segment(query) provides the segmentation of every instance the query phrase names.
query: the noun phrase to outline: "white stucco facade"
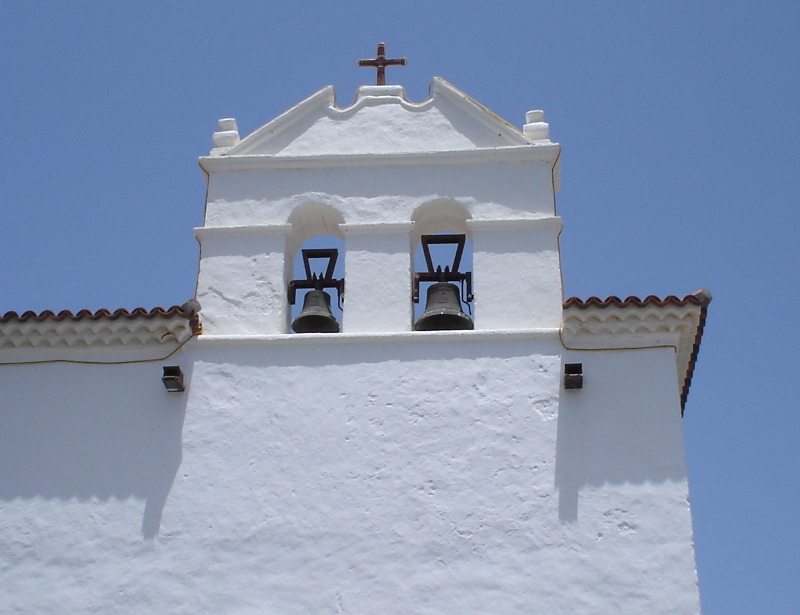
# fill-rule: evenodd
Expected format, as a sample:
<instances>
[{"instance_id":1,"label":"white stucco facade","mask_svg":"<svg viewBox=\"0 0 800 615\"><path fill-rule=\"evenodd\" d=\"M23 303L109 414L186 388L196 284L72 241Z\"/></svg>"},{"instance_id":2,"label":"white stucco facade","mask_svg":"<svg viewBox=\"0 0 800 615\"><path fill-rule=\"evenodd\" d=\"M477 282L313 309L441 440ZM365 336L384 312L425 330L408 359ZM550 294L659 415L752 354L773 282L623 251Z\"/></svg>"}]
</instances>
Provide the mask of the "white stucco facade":
<instances>
[{"instance_id":1,"label":"white stucco facade","mask_svg":"<svg viewBox=\"0 0 800 615\"><path fill-rule=\"evenodd\" d=\"M234 120L222 120L211 155L200 159L209 181L205 225L195 230L201 249L197 291L202 331L191 306L146 316L168 328L120 343L106 333L104 316L87 325L67 319L72 337L15 315L0 323L0 468L0 543L0 612L239 613L660 613L700 613L681 427L682 396L692 372L708 296L660 301L563 304L558 241L562 224L555 211L559 151L540 112L529 112L523 131L516 130L442 80L435 79L430 101L410 104L399 86L362 87L352 107L339 110L328 87L240 141ZM444 231L463 234L471 241L475 298L474 331L414 332L411 305L413 256L422 235ZM346 289L340 334L290 334L287 289L297 252L306 240L321 235L343 238ZM160 381L161 365L180 365L187 390L168 394ZM564 363L583 364L584 388L564 390Z\"/></svg>"}]
</instances>

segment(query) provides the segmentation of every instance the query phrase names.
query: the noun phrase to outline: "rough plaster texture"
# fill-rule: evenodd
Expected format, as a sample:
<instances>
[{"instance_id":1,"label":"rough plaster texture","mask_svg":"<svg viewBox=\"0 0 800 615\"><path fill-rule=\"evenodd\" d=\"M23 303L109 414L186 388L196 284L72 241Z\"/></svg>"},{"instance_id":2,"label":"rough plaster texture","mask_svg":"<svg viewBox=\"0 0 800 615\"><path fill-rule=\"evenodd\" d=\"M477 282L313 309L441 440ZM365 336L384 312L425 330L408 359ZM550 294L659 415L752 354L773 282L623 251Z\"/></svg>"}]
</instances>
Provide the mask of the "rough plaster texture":
<instances>
[{"instance_id":1,"label":"rough plaster texture","mask_svg":"<svg viewBox=\"0 0 800 615\"><path fill-rule=\"evenodd\" d=\"M535 218L553 215L554 203L550 163L535 161L463 163L438 162L435 158L424 164L399 159L396 168L384 163L367 169L343 157L340 168L254 169L235 171L213 171L210 176L205 226L232 226L285 224L295 207L308 202L321 202L342 212L345 223L406 222L420 205L440 199L452 199L464 205L474 219L504 219Z\"/></svg>"},{"instance_id":2,"label":"rough plaster texture","mask_svg":"<svg viewBox=\"0 0 800 615\"><path fill-rule=\"evenodd\" d=\"M285 332L288 308L286 303L285 240L284 235L273 232L243 233L229 233L215 229L215 233L201 234L201 265L198 278L197 297L204 307L203 321L204 331L209 334L241 335Z\"/></svg>"},{"instance_id":3,"label":"rough plaster texture","mask_svg":"<svg viewBox=\"0 0 800 615\"><path fill-rule=\"evenodd\" d=\"M699 613L673 357L668 349L576 354L568 358L585 362L586 387L580 391L560 392L561 350L556 340L514 336L478 339L467 333L441 335L423 342L344 337L337 340L230 343L195 340L174 359L187 373L188 391L178 395L164 392L157 363L131 366L30 366L0 371L4 396L0 489L3 591L0 595L0 612L348 613ZM26 383L31 380L49 382L33 392Z\"/></svg>"},{"instance_id":4,"label":"rough plaster texture","mask_svg":"<svg viewBox=\"0 0 800 615\"><path fill-rule=\"evenodd\" d=\"M387 332L410 331L412 319L410 298L411 292L411 263L408 231L398 233L346 233L346 309L344 313L343 331L350 333L357 332Z\"/></svg>"},{"instance_id":5,"label":"rough plaster texture","mask_svg":"<svg viewBox=\"0 0 800 615\"><path fill-rule=\"evenodd\" d=\"M476 313L475 325L477 329L558 328L561 322L561 283L557 236L561 224L549 224L531 228L515 228L523 225L513 225L502 230L475 230L473 234L473 259Z\"/></svg>"}]
</instances>

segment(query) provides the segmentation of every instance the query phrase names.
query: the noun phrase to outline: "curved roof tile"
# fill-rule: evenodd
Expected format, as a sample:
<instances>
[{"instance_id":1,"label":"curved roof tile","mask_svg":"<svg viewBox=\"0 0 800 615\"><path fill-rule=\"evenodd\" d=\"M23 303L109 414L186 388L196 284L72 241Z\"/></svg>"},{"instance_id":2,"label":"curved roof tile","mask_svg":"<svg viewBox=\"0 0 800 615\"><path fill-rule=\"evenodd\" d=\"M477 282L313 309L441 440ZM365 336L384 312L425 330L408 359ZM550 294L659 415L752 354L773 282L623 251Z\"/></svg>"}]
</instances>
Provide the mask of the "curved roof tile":
<instances>
[{"instance_id":1,"label":"curved roof tile","mask_svg":"<svg viewBox=\"0 0 800 615\"><path fill-rule=\"evenodd\" d=\"M96 320L105 319L116 320L120 318L134 319L139 318L153 319L160 316L168 318L179 317L190 319L195 316L198 310L193 310L185 304L181 306L172 306L168 308L156 307L149 310L139 307L129 311L123 308L112 311L102 308L94 312L88 309L83 309L74 314L67 309L56 313L51 310L45 310L39 313L29 310L20 315L13 311L6 312L0 319L0 323L36 321L34 322L43 322L49 320L60 322L68 319L77 321L85 319Z\"/></svg>"},{"instance_id":2,"label":"curved roof tile","mask_svg":"<svg viewBox=\"0 0 800 615\"><path fill-rule=\"evenodd\" d=\"M700 306L707 306L712 298L711 294L706 288L681 298L674 295L669 295L663 299L651 294L643 299L636 296L628 296L624 300L612 295L604 299L592 296L584 300L577 297L572 297L566 300L563 305L564 308L574 307L580 309L595 307L603 308L611 306L622 308L633 306L642 308L651 306L658 307L665 307L670 305L679 307L689 304Z\"/></svg>"}]
</instances>

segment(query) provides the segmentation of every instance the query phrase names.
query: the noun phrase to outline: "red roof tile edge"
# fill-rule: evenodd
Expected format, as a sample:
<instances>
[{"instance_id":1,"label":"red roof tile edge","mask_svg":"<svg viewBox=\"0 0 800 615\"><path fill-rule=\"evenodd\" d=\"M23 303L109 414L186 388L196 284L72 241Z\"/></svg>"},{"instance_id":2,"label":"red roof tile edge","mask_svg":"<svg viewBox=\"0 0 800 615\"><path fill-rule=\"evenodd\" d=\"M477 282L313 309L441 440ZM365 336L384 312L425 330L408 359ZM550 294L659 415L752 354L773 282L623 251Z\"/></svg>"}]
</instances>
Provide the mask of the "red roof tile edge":
<instances>
[{"instance_id":1,"label":"red roof tile edge","mask_svg":"<svg viewBox=\"0 0 800 615\"><path fill-rule=\"evenodd\" d=\"M74 314L68 310L63 310L57 313L47 310L37 313L33 311L27 311L20 315L13 311L9 311L0 317L0 324L12 322L25 322L29 321L42 322L50 320L58 322L69 320L79 321L84 319L95 320L107 319L112 320L123 318L132 320L139 318L152 319L158 317L174 318L179 317L189 320L193 334L199 334L203 331L199 318L200 305L195 301L191 301L179 306L175 305L168 308L156 307L150 310L138 307L130 311L123 308L112 311L103 308L94 312L87 309L83 309Z\"/></svg>"},{"instance_id":2,"label":"red roof tile edge","mask_svg":"<svg viewBox=\"0 0 800 615\"><path fill-rule=\"evenodd\" d=\"M681 306L689 304L701 306L707 306L711 300L711 293L706 289L702 289L682 298L670 295L662 299L654 295L649 295L644 299L634 296L628 296L623 300L615 296L611 296L605 299L594 296L584 300L577 297L571 297L563 303L563 308L575 307L581 309L592 307L603 308L613 306L622 308L632 306L643 308L651 306L664 307L668 305Z\"/></svg>"},{"instance_id":3,"label":"red roof tile edge","mask_svg":"<svg viewBox=\"0 0 800 615\"><path fill-rule=\"evenodd\" d=\"M661 299L653 295L648 296L643 300L635 296L630 296L623 300L615 296L608 297L604 300L594 296L584 300L577 297L571 297L562 304L564 309L571 307L582 309L592 307L605 308L611 306L622 308L633 306L641 308L652 306L659 307L665 307L671 305L680 307L689 304L697 305L701 307L698 326L688 368L683 384L680 397L681 407L681 416L684 415L686 405L706 321L708 306L712 299L712 295L707 289L703 288L681 299L673 294Z\"/></svg>"},{"instance_id":4,"label":"red roof tile edge","mask_svg":"<svg viewBox=\"0 0 800 615\"><path fill-rule=\"evenodd\" d=\"M710 298L702 306L697 330L686 376L683 385L681 395L681 416L683 417L696 362L698 355L703 332L705 326L708 306Z\"/></svg>"}]
</instances>

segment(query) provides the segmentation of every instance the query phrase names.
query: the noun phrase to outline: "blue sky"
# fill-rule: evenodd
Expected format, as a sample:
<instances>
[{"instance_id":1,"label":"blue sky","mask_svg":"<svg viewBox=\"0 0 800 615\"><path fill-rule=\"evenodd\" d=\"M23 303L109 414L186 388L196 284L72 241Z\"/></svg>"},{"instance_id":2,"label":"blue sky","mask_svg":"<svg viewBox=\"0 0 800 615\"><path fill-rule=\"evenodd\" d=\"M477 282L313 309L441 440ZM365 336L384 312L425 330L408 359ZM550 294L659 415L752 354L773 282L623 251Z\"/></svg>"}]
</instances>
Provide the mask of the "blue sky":
<instances>
[{"instance_id":1,"label":"blue sky","mask_svg":"<svg viewBox=\"0 0 800 615\"><path fill-rule=\"evenodd\" d=\"M388 81L404 84L412 100L426 99L429 80L438 74L518 127L528 109L543 108L554 139L563 145L559 213L564 219L562 250L566 295L686 294L705 286L715 295L684 420L701 593L705 615L800 613L800 537L798 325L791 321L800 302L798 232L800 4L787 2L559 2L336 2L260 2L111 3L107 2L6 2L0 10L0 209L0 311L177 305L193 295L199 251L191 229L202 223L205 183L195 159L208 152L217 118L235 116L244 135L324 86L335 85L342 107L352 101L357 85L374 80L374 70L355 67L355 59L373 57L378 40L386 41L388 55L409 57L408 67L388 69Z\"/></svg>"}]
</instances>

